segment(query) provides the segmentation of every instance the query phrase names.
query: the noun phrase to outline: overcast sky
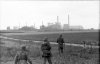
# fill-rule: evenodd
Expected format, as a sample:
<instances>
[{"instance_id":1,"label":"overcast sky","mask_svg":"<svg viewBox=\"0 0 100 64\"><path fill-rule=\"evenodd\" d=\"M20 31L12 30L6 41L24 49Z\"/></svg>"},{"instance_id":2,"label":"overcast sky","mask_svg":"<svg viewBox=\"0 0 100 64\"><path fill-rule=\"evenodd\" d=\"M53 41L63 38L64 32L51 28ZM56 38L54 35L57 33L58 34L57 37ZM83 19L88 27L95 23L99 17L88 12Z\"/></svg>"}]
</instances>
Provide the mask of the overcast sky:
<instances>
[{"instance_id":1,"label":"overcast sky","mask_svg":"<svg viewBox=\"0 0 100 64\"><path fill-rule=\"evenodd\" d=\"M93 28L98 29L99 27L99 1L0 1L0 29L6 29L7 26L11 26L11 27L15 26L19 26L20 23L20 26L24 26L26 25L30 26L35 24L35 25L38 29L39 27L42 23L43 20L44 25L47 25L48 22L52 23L53 21L53 23L57 21L57 18L55 17L59 16L59 22L61 22L61 24L67 24L68 22L68 15L69 13L70 21L70 25L74 26L77 25L81 25L86 29Z\"/></svg>"}]
</instances>

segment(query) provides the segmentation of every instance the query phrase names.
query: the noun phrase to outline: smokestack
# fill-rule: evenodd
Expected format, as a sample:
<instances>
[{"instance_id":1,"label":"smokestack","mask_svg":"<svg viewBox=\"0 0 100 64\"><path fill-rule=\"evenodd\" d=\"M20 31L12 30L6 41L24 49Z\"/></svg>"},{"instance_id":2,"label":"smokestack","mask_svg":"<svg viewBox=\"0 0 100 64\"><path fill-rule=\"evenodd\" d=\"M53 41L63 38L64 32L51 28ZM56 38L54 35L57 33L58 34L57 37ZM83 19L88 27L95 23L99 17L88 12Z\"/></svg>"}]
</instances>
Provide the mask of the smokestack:
<instances>
[{"instance_id":1,"label":"smokestack","mask_svg":"<svg viewBox=\"0 0 100 64\"><path fill-rule=\"evenodd\" d=\"M68 13L68 26L70 26L69 15Z\"/></svg>"},{"instance_id":2,"label":"smokestack","mask_svg":"<svg viewBox=\"0 0 100 64\"><path fill-rule=\"evenodd\" d=\"M19 23L19 29L20 27L20 21Z\"/></svg>"},{"instance_id":3,"label":"smokestack","mask_svg":"<svg viewBox=\"0 0 100 64\"><path fill-rule=\"evenodd\" d=\"M26 21L26 25L27 27L27 23Z\"/></svg>"},{"instance_id":4,"label":"smokestack","mask_svg":"<svg viewBox=\"0 0 100 64\"><path fill-rule=\"evenodd\" d=\"M34 24L34 29L35 27L35 22Z\"/></svg>"},{"instance_id":5,"label":"smokestack","mask_svg":"<svg viewBox=\"0 0 100 64\"><path fill-rule=\"evenodd\" d=\"M43 25L43 19L42 21L42 27Z\"/></svg>"},{"instance_id":6,"label":"smokestack","mask_svg":"<svg viewBox=\"0 0 100 64\"><path fill-rule=\"evenodd\" d=\"M59 17L57 15L57 22L59 22Z\"/></svg>"}]
</instances>

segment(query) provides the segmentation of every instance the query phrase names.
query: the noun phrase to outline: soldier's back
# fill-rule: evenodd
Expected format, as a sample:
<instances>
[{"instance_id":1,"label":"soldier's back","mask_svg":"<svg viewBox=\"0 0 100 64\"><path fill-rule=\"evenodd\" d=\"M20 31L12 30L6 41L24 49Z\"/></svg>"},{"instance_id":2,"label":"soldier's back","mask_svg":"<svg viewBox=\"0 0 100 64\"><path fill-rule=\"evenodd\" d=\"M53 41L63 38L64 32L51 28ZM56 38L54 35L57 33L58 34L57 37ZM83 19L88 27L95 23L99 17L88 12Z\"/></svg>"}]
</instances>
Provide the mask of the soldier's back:
<instances>
[{"instance_id":1,"label":"soldier's back","mask_svg":"<svg viewBox=\"0 0 100 64\"><path fill-rule=\"evenodd\" d=\"M64 43L63 38L58 38L57 40L58 44L63 44Z\"/></svg>"},{"instance_id":2,"label":"soldier's back","mask_svg":"<svg viewBox=\"0 0 100 64\"><path fill-rule=\"evenodd\" d=\"M17 54L17 56L18 64L28 64L27 61L28 57L27 56L28 52L26 51L19 51Z\"/></svg>"},{"instance_id":3,"label":"soldier's back","mask_svg":"<svg viewBox=\"0 0 100 64\"><path fill-rule=\"evenodd\" d=\"M51 52L50 49L51 51L51 46L49 44L45 43L41 45L43 46L41 47L42 49L43 54L42 57L50 57L51 56Z\"/></svg>"}]
</instances>

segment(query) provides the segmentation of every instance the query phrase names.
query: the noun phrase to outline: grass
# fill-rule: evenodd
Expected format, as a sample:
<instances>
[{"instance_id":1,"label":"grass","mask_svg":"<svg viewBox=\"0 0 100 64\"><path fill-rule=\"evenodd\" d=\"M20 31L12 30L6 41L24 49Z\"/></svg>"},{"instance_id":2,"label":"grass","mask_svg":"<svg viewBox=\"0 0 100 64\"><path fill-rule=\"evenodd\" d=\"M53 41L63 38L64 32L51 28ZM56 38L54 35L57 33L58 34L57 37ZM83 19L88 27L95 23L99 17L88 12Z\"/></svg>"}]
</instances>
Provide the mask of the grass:
<instances>
[{"instance_id":1,"label":"grass","mask_svg":"<svg viewBox=\"0 0 100 64\"><path fill-rule=\"evenodd\" d=\"M81 47L67 46L65 46L64 50L64 54L63 54L60 56L59 57L57 45L53 44L52 46L51 44L52 49L51 51L53 55L52 60L53 64L99 64L99 50L95 48L95 49L86 48L86 49ZM9 42L15 43L13 42L17 43L15 47L14 46L12 47L0 46L0 61L3 62L13 61L14 58L17 52L18 51L20 50L20 46L25 44L26 46L27 44L27 48L30 52L30 56L33 62L37 62L35 63L40 64L43 62L43 58L41 56L42 53L40 47L42 43L38 43L30 42L32 43L26 42L18 41L6 39L3 39L0 41L0 45L2 45L6 44L4 42ZM65 42L73 43L84 44L80 41L85 41L83 40L90 41L99 41L99 36L98 32L81 32L79 33L62 33L64 38ZM59 33L54 33L49 34L28 34L20 35L22 34L18 35L2 35L5 36L18 39L27 40L35 40L39 41L37 40L41 41L46 37L48 37L49 41L57 42L56 41L56 40L59 35ZM94 43L96 44L94 45L98 45L97 43L93 42ZM86 44L87 44L91 42L87 42ZM3 41L5 41L3 42L1 42Z\"/></svg>"},{"instance_id":2,"label":"grass","mask_svg":"<svg viewBox=\"0 0 100 64\"><path fill-rule=\"evenodd\" d=\"M89 49L84 49L81 47L67 46L65 46L64 50L64 54L63 54L60 56L59 57L57 45L53 44L52 46L51 44L52 50L51 51L53 55L52 58L52 60L53 64L76 64L74 63L79 64L87 64L85 63L90 64L91 64L92 61L92 64L99 64L98 61L99 63L98 58L99 60L98 56L99 58L99 53L98 49L91 49L93 50ZM39 44L32 42L34 43L22 43L20 46L25 44L26 46L27 44L27 48L30 52L30 56L32 61L38 63L36 64L41 64L43 62L43 58L41 56L42 53L40 48L41 44L42 43L37 43ZM1 55L0 58L1 58L0 61L7 62L7 61L11 61L12 60L13 61L15 54L16 56L17 51L21 50L20 49L19 47L8 47L0 46L0 52L1 50L0 55ZM17 43L19 44L22 42ZM8 41L7 39L6 41Z\"/></svg>"}]
</instances>

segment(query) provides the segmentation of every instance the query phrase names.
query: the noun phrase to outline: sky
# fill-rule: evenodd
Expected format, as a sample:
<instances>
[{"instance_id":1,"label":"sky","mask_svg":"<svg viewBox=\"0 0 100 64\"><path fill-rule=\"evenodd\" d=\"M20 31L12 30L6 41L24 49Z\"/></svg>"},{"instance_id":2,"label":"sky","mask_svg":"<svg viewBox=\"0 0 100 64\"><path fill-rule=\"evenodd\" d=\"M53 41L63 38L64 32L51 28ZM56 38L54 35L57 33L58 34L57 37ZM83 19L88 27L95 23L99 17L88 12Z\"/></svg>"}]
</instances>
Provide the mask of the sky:
<instances>
[{"instance_id":1,"label":"sky","mask_svg":"<svg viewBox=\"0 0 100 64\"><path fill-rule=\"evenodd\" d=\"M68 23L68 15L69 13L69 18L70 24L71 26L80 25L84 27L86 29L95 28L93 29L98 29L99 27L99 1L0 1L0 29L3 30L1 29L6 29L8 25L9 26L12 28L15 26L19 26L21 27L27 25L27 26L31 26L35 24L35 27L38 28L41 26L43 21L43 24L47 26L48 23L55 23L57 20L57 16L59 16L59 23L60 21L62 25Z\"/></svg>"}]
</instances>

